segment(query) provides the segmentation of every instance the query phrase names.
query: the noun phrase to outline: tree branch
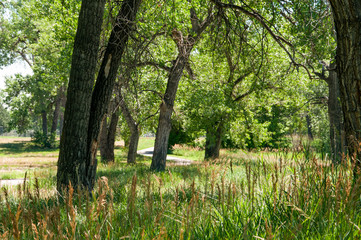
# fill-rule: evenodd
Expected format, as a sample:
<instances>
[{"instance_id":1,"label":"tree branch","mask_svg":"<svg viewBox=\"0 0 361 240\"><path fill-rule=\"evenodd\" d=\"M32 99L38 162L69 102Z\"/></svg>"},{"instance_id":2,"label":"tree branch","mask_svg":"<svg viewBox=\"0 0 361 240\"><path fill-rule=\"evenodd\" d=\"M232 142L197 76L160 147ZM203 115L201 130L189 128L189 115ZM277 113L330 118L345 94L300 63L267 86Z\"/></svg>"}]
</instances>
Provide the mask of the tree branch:
<instances>
[{"instance_id":1,"label":"tree branch","mask_svg":"<svg viewBox=\"0 0 361 240\"><path fill-rule=\"evenodd\" d=\"M141 90L138 92L152 92L159 96L163 102L164 97L163 94L157 91L149 89L144 89L146 90Z\"/></svg>"},{"instance_id":2,"label":"tree branch","mask_svg":"<svg viewBox=\"0 0 361 240\"><path fill-rule=\"evenodd\" d=\"M218 0L210 0L213 2L220 8L227 8L235 10L245 14L246 15L254 19L261 24L271 36L277 43L286 53L294 65L300 67L304 68L311 79L313 78L312 75L306 66L295 61L292 55L288 50L285 45L285 44L292 48L293 50L294 46L291 43L281 36L274 33L270 26L266 23L267 21L264 17L257 12L252 9L252 13L243 7L237 5L224 3Z\"/></svg>"},{"instance_id":3,"label":"tree branch","mask_svg":"<svg viewBox=\"0 0 361 240\"><path fill-rule=\"evenodd\" d=\"M160 106L155 113L150 115L139 121L138 125L142 125L140 124L151 118L158 114L160 110Z\"/></svg>"},{"instance_id":4,"label":"tree branch","mask_svg":"<svg viewBox=\"0 0 361 240\"><path fill-rule=\"evenodd\" d=\"M166 66L163 64L150 61L146 61L144 62L140 62L134 65L137 67L150 66L151 66L162 69L168 72L172 71L171 70L171 68L167 66Z\"/></svg>"}]
</instances>

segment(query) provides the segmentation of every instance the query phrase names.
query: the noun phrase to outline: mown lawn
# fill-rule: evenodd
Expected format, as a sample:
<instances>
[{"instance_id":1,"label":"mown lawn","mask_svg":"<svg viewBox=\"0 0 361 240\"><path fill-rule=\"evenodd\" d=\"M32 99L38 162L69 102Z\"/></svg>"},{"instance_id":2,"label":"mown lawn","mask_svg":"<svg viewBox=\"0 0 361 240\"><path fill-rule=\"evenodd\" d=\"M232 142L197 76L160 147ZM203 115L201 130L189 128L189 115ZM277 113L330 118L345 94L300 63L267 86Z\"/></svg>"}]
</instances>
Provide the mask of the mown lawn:
<instances>
[{"instance_id":1,"label":"mown lawn","mask_svg":"<svg viewBox=\"0 0 361 240\"><path fill-rule=\"evenodd\" d=\"M50 174L43 176L39 174L27 184L17 188L3 189L0 195L0 239L232 239L359 239L361 235L360 197L361 193L360 181L353 181L352 168L346 161L342 165L334 166L327 161L315 159L305 159L302 152L250 153L239 151L222 151L221 158L212 162L201 162L188 166L178 166L169 164L165 172L149 172L150 158L139 157L137 165L126 165L124 155L119 148L116 162L108 165L100 164L97 173L98 181L92 197L86 193L71 189L66 195L58 195L55 190L55 177ZM192 155L200 154L198 149L188 149L177 145L179 152L195 151Z\"/></svg>"}]
</instances>

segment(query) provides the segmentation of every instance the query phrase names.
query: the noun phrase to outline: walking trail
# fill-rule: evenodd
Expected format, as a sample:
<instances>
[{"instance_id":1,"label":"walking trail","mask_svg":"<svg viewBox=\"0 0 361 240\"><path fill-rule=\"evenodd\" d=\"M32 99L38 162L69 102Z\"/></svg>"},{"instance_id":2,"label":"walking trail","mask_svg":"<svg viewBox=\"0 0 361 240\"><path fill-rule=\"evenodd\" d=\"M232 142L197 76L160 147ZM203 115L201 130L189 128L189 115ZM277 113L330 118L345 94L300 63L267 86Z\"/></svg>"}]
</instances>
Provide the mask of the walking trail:
<instances>
[{"instance_id":1,"label":"walking trail","mask_svg":"<svg viewBox=\"0 0 361 240\"><path fill-rule=\"evenodd\" d=\"M0 188L2 187L16 185L22 184L24 183L24 179L8 179L4 180L0 180Z\"/></svg>"},{"instance_id":2,"label":"walking trail","mask_svg":"<svg viewBox=\"0 0 361 240\"><path fill-rule=\"evenodd\" d=\"M192 160L184 159L171 156L167 156L167 161L171 162L175 165L190 165L194 162ZM0 180L0 188L5 186L9 186L18 185L24 183L24 179L9 179L5 180ZM150 147L136 152L140 155L151 157L153 156L154 147Z\"/></svg>"},{"instance_id":3,"label":"walking trail","mask_svg":"<svg viewBox=\"0 0 361 240\"><path fill-rule=\"evenodd\" d=\"M167 161L174 163L176 165L190 165L194 162L192 160L184 159L171 156L167 155ZM155 147L152 147L137 151L137 154L144 156L151 157L153 156L154 148Z\"/></svg>"}]
</instances>

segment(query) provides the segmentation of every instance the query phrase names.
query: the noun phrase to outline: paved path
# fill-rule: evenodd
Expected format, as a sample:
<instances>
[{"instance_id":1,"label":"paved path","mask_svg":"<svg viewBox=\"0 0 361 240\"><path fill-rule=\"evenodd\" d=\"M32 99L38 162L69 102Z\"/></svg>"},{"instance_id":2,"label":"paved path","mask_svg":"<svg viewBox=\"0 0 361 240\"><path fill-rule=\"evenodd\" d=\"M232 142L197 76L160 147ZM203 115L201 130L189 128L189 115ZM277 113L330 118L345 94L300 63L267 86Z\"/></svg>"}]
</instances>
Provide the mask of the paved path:
<instances>
[{"instance_id":1,"label":"paved path","mask_svg":"<svg viewBox=\"0 0 361 240\"><path fill-rule=\"evenodd\" d=\"M5 180L0 180L0 187L7 186L17 185L22 184L24 183L24 179L9 179Z\"/></svg>"},{"instance_id":2,"label":"paved path","mask_svg":"<svg viewBox=\"0 0 361 240\"><path fill-rule=\"evenodd\" d=\"M174 163L176 165L190 165L194 162L192 160L184 159L171 156L167 156L167 161ZM25 179L7 179L5 180L0 180L0 188L6 186L12 186L16 185L23 184L24 180ZM137 153L140 155L151 157L153 156L154 147L153 147L145 149L141 150L140 149Z\"/></svg>"},{"instance_id":3,"label":"paved path","mask_svg":"<svg viewBox=\"0 0 361 240\"><path fill-rule=\"evenodd\" d=\"M168 156L167 154L167 161L169 161L175 163L177 165L190 165L194 162L192 160L184 159L171 156ZM149 148L137 151L137 154L149 157L152 157L153 155L154 147L151 147Z\"/></svg>"}]
</instances>

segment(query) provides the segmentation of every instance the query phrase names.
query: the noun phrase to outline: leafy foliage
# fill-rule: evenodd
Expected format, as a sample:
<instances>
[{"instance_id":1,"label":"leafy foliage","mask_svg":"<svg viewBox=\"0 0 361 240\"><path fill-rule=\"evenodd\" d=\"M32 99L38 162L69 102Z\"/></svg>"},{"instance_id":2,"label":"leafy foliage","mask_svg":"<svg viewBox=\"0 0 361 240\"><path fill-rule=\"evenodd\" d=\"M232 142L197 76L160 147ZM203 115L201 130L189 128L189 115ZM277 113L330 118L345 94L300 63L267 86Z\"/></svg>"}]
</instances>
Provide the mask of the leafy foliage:
<instances>
[{"instance_id":1,"label":"leafy foliage","mask_svg":"<svg viewBox=\"0 0 361 240\"><path fill-rule=\"evenodd\" d=\"M32 142L36 144L38 146L42 148L54 148L56 143L56 137L55 133L52 133L45 135L40 131L35 131L33 134L32 138Z\"/></svg>"}]
</instances>

